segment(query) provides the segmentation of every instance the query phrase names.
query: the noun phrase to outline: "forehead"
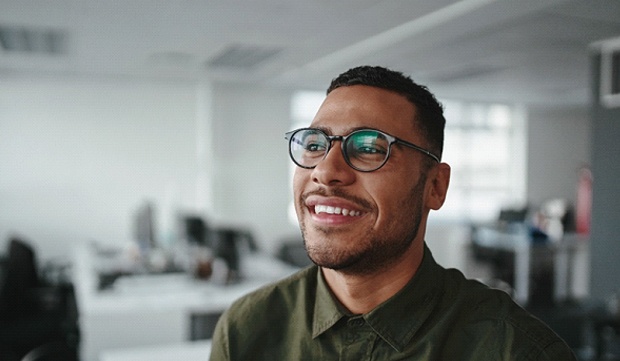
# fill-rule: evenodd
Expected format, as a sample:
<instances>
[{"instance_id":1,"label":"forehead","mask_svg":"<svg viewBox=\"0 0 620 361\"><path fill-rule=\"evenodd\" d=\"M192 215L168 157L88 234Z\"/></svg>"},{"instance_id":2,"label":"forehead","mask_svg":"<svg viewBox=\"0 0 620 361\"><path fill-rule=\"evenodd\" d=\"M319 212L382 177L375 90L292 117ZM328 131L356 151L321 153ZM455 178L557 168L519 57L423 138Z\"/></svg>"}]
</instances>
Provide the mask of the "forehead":
<instances>
[{"instance_id":1,"label":"forehead","mask_svg":"<svg viewBox=\"0 0 620 361\"><path fill-rule=\"evenodd\" d=\"M414 119L415 115L415 106L403 96L395 92L379 88L362 85L354 85L335 89L328 95L319 109L313 121L311 126L327 129L334 134L344 134L353 129L363 127L376 128L394 135L406 137L407 133L415 131Z\"/></svg>"}]
</instances>

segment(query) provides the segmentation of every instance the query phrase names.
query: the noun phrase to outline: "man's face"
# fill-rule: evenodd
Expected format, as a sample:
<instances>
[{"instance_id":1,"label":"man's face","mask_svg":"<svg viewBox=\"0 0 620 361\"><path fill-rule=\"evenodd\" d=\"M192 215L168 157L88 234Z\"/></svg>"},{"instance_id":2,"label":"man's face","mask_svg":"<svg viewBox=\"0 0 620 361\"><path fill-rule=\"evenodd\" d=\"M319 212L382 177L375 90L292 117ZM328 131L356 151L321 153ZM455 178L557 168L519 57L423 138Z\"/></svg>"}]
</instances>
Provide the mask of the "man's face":
<instances>
[{"instance_id":1,"label":"man's face","mask_svg":"<svg viewBox=\"0 0 620 361\"><path fill-rule=\"evenodd\" d=\"M335 141L327 156L313 169L296 168L294 179L294 193L296 210L308 254L315 263L323 267L356 273L375 272L387 266L410 248L413 241L417 236L420 223L427 218L428 208L425 204L426 175L422 166L425 155L412 149L394 144L388 161L381 169L366 173L357 171L348 166L342 154L340 141ZM396 93L373 87L357 85L337 88L329 94L313 120L311 127L321 128L331 135L346 135L359 128L374 128L423 147L428 145L414 126L415 107L407 99Z\"/></svg>"}]
</instances>

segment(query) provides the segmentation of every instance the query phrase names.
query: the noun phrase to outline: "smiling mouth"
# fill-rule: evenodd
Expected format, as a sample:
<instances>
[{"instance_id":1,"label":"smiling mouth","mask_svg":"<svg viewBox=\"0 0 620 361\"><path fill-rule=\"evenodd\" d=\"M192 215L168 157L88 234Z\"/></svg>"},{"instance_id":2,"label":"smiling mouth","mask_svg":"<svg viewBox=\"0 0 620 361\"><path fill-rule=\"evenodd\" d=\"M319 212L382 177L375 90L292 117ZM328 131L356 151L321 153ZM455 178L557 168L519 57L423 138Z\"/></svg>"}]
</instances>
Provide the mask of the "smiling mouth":
<instances>
[{"instance_id":1,"label":"smiling mouth","mask_svg":"<svg viewBox=\"0 0 620 361\"><path fill-rule=\"evenodd\" d=\"M362 215L360 211L350 210L345 208L337 207L322 205L319 204L314 206L314 212L317 214L325 213L334 215L338 215L354 217Z\"/></svg>"}]
</instances>

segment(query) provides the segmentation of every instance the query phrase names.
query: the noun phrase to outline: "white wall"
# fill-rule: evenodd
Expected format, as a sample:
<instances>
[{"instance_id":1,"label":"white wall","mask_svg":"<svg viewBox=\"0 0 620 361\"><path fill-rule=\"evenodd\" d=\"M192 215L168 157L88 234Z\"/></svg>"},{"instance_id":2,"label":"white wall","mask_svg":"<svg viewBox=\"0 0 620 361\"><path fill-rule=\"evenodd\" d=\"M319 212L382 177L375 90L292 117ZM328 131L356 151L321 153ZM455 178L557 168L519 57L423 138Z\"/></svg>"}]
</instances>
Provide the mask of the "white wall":
<instances>
[{"instance_id":1,"label":"white wall","mask_svg":"<svg viewBox=\"0 0 620 361\"><path fill-rule=\"evenodd\" d=\"M42 258L61 257L75 243L93 239L113 246L126 245L133 237L132 214L144 200L150 200L155 204L159 237L164 237L164 226L172 222L170 209L203 214L213 225L233 225L247 227L254 231L260 247L273 251L280 239L299 231L287 221L287 209L290 195L288 174L289 162L283 135L290 127L290 93L256 87L138 80L84 79L64 80L19 78L0 82L0 253L10 234L21 234L34 243Z\"/></svg>"},{"instance_id":2,"label":"white wall","mask_svg":"<svg viewBox=\"0 0 620 361\"><path fill-rule=\"evenodd\" d=\"M209 216L217 223L229 224L252 227L260 247L270 252L274 251L282 238L299 233L298 228L287 221L287 209L290 199L289 160L284 133L290 129L291 116L290 112L291 92L244 85L222 85L215 84L213 88L213 152L216 171L213 181L214 212Z\"/></svg>"},{"instance_id":3,"label":"white wall","mask_svg":"<svg viewBox=\"0 0 620 361\"><path fill-rule=\"evenodd\" d=\"M527 152L527 201L534 206L539 206L542 202L554 198L563 198L569 200L573 205L576 197L577 175L581 166L590 164L591 154L591 131L592 123L588 107L565 107L561 108L547 107L530 107L528 111Z\"/></svg>"},{"instance_id":4,"label":"white wall","mask_svg":"<svg viewBox=\"0 0 620 361\"><path fill-rule=\"evenodd\" d=\"M122 245L132 238L131 215L143 200L151 199L159 206L168 202L178 203L181 207L196 208L197 191L196 110L196 84L112 79L54 80L4 79L0 84L0 250L4 250L8 235L18 233L28 238L39 251L40 258L64 256L70 245L93 239L113 245Z\"/></svg>"}]
</instances>

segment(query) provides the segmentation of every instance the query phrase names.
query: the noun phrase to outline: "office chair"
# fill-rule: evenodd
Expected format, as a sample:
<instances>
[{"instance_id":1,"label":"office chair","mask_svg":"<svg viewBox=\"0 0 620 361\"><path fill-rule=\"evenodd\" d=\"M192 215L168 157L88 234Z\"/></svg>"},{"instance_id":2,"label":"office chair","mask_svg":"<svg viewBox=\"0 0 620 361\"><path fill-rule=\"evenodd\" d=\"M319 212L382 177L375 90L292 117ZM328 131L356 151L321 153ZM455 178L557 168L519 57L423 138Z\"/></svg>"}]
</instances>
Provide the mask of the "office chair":
<instances>
[{"instance_id":1,"label":"office chair","mask_svg":"<svg viewBox=\"0 0 620 361\"><path fill-rule=\"evenodd\" d=\"M18 239L11 239L9 243L8 257L6 262L4 282L0 290L0 318L7 321L24 314L32 312L36 306L35 302L32 296L32 290L39 286L39 281L37 273L34 251L28 244Z\"/></svg>"},{"instance_id":2,"label":"office chair","mask_svg":"<svg viewBox=\"0 0 620 361\"><path fill-rule=\"evenodd\" d=\"M184 225L184 232L188 242L192 244L209 247L211 245L211 241L209 235L209 228L203 218L199 216L188 216L183 219Z\"/></svg>"},{"instance_id":3,"label":"office chair","mask_svg":"<svg viewBox=\"0 0 620 361\"><path fill-rule=\"evenodd\" d=\"M59 342L49 342L51 343L44 344L35 348L22 357L20 361L61 361L76 360L75 356L70 347L63 343Z\"/></svg>"},{"instance_id":4,"label":"office chair","mask_svg":"<svg viewBox=\"0 0 620 361\"><path fill-rule=\"evenodd\" d=\"M0 351L2 355L2 361L17 361L32 350L49 343L58 343L66 346L67 353L76 357L63 357L68 361L77 359L77 347L79 336L77 318L77 309L72 285L47 285L39 277L34 250L24 241L15 237L9 241L8 256L5 262L4 279L0 286Z\"/></svg>"}]
</instances>

